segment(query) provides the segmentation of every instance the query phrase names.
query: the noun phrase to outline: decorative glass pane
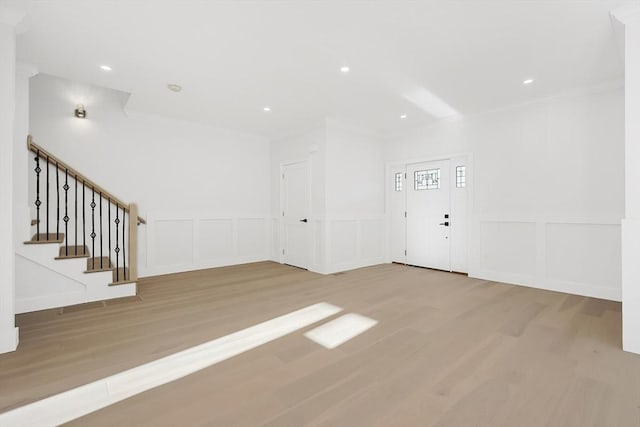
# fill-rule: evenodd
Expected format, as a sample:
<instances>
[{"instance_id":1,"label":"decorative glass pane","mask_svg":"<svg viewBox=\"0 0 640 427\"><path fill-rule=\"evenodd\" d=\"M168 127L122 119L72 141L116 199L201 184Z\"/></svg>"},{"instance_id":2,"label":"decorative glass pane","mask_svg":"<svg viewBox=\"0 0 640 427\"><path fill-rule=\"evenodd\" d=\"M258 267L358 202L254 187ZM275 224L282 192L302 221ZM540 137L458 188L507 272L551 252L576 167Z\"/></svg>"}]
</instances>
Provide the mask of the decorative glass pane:
<instances>
[{"instance_id":1,"label":"decorative glass pane","mask_svg":"<svg viewBox=\"0 0 640 427\"><path fill-rule=\"evenodd\" d=\"M462 188L466 186L466 166L457 166L456 169L456 187L458 188Z\"/></svg>"},{"instance_id":2,"label":"decorative glass pane","mask_svg":"<svg viewBox=\"0 0 640 427\"><path fill-rule=\"evenodd\" d=\"M402 173L396 173L395 176L395 191L402 191Z\"/></svg>"},{"instance_id":3,"label":"decorative glass pane","mask_svg":"<svg viewBox=\"0 0 640 427\"><path fill-rule=\"evenodd\" d=\"M429 169L427 170L414 171L414 186L415 190L423 190L440 189L440 169Z\"/></svg>"}]
</instances>

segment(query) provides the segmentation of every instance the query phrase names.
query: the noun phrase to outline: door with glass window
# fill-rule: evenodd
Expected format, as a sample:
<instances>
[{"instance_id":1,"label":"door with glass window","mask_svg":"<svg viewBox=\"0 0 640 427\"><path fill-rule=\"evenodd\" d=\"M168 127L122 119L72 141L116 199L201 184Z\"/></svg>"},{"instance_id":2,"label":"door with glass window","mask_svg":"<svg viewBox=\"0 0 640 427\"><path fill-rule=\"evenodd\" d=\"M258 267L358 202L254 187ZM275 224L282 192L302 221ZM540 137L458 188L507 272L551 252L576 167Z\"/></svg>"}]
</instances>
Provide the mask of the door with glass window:
<instances>
[{"instance_id":1,"label":"door with glass window","mask_svg":"<svg viewBox=\"0 0 640 427\"><path fill-rule=\"evenodd\" d=\"M434 161L407 165L406 196L407 210L406 227L407 264L436 269L451 271L451 238L450 203L450 160L445 160Z\"/></svg>"}]
</instances>

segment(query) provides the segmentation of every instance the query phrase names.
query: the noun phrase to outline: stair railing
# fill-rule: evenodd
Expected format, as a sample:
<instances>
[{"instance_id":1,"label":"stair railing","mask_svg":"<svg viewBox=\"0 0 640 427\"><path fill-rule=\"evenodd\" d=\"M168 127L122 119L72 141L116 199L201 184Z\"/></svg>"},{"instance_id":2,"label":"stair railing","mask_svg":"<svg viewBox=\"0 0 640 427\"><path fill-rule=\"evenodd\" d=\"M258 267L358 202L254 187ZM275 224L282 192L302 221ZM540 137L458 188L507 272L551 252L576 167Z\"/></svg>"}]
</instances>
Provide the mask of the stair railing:
<instances>
[{"instance_id":1,"label":"stair railing","mask_svg":"<svg viewBox=\"0 0 640 427\"><path fill-rule=\"evenodd\" d=\"M27 140L28 149L35 154L35 190L36 231L35 240L41 240L41 209L45 209L45 240L64 241L64 256L86 256L87 244L87 236L91 239L91 257L92 269L109 269L112 265L112 259L115 259L115 282L132 282L137 280L137 225L146 224L145 220L138 215L138 209L136 203L126 203L106 190L66 163L36 144L30 134ZM51 181L50 177L52 167L55 173L55 206L50 203ZM41 163L45 168L44 178L46 182L44 204L41 198ZM90 190L90 234L87 235L87 194ZM71 220L74 237L73 251L69 247L69 229ZM52 209L56 210L55 233L49 233L53 230L50 218ZM62 240L60 229L60 214L61 208L64 215L62 219L64 231ZM69 192L72 188L73 205L71 210ZM98 246L99 260L96 262L96 243ZM102 217L106 209L106 228ZM82 239L82 249L79 253L79 239ZM60 199L61 188L63 192L63 205ZM64 184L60 188L61 174ZM107 232L106 240L103 231L104 227ZM112 208L115 216L112 223ZM77 212L80 204L82 213ZM134 224L131 218L137 219ZM106 204L105 210L102 203Z\"/></svg>"}]
</instances>

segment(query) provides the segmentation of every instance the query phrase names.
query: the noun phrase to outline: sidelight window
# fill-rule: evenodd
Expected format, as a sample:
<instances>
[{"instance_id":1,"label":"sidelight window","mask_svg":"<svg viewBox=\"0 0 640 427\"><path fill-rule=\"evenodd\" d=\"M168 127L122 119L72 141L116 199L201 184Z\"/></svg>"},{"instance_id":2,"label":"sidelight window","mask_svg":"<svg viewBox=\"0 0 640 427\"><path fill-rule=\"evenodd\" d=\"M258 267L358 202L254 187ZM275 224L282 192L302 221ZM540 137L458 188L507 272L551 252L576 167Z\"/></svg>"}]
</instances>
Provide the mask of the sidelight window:
<instances>
[{"instance_id":1,"label":"sidelight window","mask_svg":"<svg viewBox=\"0 0 640 427\"><path fill-rule=\"evenodd\" d=\"M466 187L466 166L457 166L456 169L456 187L458 188L462 188Z\"/></svg>"},{"instance_id":2,"label":"sidelight window","mask_svg":"<svg viewBox=\"0 0 640 427\"><path fill-rule=\"evenodd\" d=\"M402 173L396 173L395 176L395 191L399 192L402 191Z\"/></svg>"}]
</instances>

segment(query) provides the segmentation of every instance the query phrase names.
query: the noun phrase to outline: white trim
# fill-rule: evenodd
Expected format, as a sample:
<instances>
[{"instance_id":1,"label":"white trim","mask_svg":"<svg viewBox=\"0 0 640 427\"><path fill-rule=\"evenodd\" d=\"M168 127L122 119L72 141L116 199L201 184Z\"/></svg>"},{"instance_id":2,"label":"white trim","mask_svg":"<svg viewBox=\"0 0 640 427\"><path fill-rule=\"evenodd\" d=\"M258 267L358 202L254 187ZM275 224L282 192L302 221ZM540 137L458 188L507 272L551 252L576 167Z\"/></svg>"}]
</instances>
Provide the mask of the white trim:
<instances>
[{"instance_id":1,"label":"white trim","mask_svg":"<svg viewBox=\"0 0 640 427\"><path fill-rule=\"evenodd\" d=\"M483 270L475 272L470 272L468 277L527 287L584 296L615 301L622 301L622 295L621 289L600 287L577 282L552 279L541 279L528 275L521 275L513 273L508 273L489 270Z\"/></svg>"},{"instance_id":2,"label":"white trim","mask_svg":"<svg viewBox=\"0 0 640 427\"><path fill-rule=\"evenodd\" d=\"M39 72L38 68L31 64L26 63L22 62L17 62L16 65L16 74L22 76L29 78L33 77L38 74L39 74Z\"/></svg>"},{"instance_id":3,"label":"white trim","mask_svg":"<svg viewBox=\"0 0 640 427\"><path fill-rule=\"evenodd\" d=\"M8 331L0 334L0 354L14 351L17 349L19 342L19 328L14 326L13 331Z\"/></svg>"},{"instance_id":4,"label":"white trim","mask_svg":"<svg viewBox=\"0 0 640 427\"><path fill-rule=\"evenodd\" d=\"M312 164L311 157L301 159L286 161L280 163L280 171L278 179L279 185L279 194L280 198L279 203L278 219L279 227L279 240L277 262L284 264L285 262L283 251L286 251L284 236L285 226L282 213L284 209L285 196L284 195L284 175L286 167L304 163L306 166L309 186L308 187L308 224L311 230L309 230L310 238L309 258L305 267L308 271L316 271L318 267L315 262L316 256L316 249L315 228L314 226L316 219L313 214L313 196L312 192L313 184L313 174L311 168Z\"/></svg>"},{"instance_id":5,"label":"white trim","mask_svg":"<svg viewBox=\"0 0 640 427\"><path fill-rule=\"evenodd\" d=\"M611 17L625 25L640 22L640 5L636 4L628 4L617 8L610 12Z\"/></svg>"}]
</instances>

